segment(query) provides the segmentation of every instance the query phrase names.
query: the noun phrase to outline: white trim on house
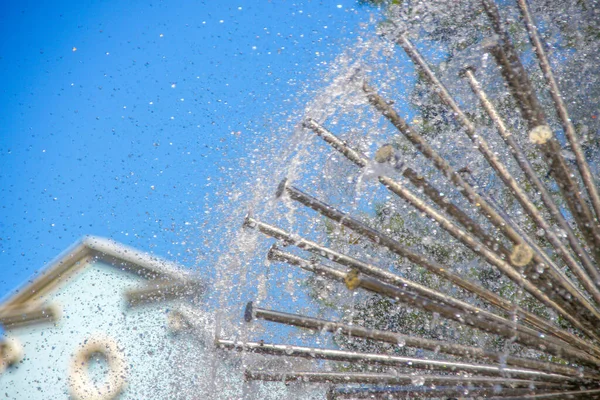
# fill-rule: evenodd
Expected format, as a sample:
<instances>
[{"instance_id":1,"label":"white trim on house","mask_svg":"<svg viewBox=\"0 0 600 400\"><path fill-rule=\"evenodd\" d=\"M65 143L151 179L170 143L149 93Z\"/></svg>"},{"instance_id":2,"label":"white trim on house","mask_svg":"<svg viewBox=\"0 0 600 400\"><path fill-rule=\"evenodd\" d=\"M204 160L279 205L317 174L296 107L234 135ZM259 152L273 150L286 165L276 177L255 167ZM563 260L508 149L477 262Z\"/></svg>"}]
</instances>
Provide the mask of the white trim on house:
<instances>
[{"instance_id":1,"label":"white trim on house","mask_svg":"<svg viewBox=\"0 0 600 400\"><path fill-rule=\"evenodd\" d=\"M0 324L6 327L47 321L52 322L57 319L61 311L43 304L43 296L57 288L69 278L79 273L95 259L100 259L116 267L136 273L154 283L146 287L130 291L125 294L131 305L141 304L145 302L165 300L177 294L188 294L192 291L202 290L204 286L199 276L191 271L184 269L179 265L109 239L95 236L85 236L44 267L39 273L0 301Z\"/></svg>"}]
</instances>

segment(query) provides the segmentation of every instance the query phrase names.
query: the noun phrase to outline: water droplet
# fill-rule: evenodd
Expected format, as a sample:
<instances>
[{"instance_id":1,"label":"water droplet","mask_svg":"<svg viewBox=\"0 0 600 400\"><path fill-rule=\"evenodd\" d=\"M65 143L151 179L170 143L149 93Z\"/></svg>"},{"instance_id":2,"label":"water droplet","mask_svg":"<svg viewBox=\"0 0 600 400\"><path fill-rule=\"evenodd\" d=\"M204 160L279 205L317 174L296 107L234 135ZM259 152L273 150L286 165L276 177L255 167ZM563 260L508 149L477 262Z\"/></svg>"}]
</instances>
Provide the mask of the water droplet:
<instances>
[{"instance_id":1,"label":"water droplet","mask_svg":"<svg viewBox=\"0 0 600 400\"><path fill-rule=\"evenodd\" d=\"M426 377L418 375L420 376L415 376L411 377L411 383L416 386L423 386L425 383L425 378Z\"/></svg>"}]
</instances>

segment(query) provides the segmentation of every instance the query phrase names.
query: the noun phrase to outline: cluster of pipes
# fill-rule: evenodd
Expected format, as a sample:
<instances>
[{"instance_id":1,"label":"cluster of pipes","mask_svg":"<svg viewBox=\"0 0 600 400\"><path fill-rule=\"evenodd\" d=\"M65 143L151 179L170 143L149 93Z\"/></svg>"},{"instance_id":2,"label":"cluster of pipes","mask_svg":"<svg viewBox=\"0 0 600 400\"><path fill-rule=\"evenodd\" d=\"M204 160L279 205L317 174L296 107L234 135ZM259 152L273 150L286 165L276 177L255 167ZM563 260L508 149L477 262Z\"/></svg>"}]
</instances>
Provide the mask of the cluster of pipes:
<instances>
[{"instance_id":1,"label":"cluster of pipes","mask_svg":"<svg viewBox=\"0 0 600 400\"><path fill-rule=\"evenodd\" d=\"M406 374L307 371L277 372L246 370L246 380L330 383L329 398L460 398L468 391L468 396L500 399L600 399L600 197L525 0L517 0L533 47L566 137L576 159L577 172L566 162L537 97L493 0L482 0L484 7L498 40L490 50L528 127L529 139L540 151L572 217L574 227L567 221L505 122L487 97L472 68L466 68L461 75L467 81L530 184L539 195L545 211L564 233L561 237L486 142L404 33L393 39L401 46L447 107L533 223L543 231L556 256L552 258L490 198L445 160L415 128L410 126L374 88L364 82L363 91L369 102L437 168L505 239L499 241L475 220L445 197L426 179L408 166L401 173L415 188L386 176L377 177L381 184L445 230L571 326L567 329L524 309L494 292L453 272L450 268L413 251L377 229L371 227L283 181L276 196L286 196L474 295L493 306L498 312L489 311L422 285L383 269L248 216L243 224L290 246L295 246L337 264L336 268L286 252L274 245L269 252L269 260L287 263L331 280L343 282L351 290L361 289L379 294L410 306L510 340L548 356L535 358L519 357L458 344L260 308L248 303L245 314L246 322L258 319L309 329L428 350L460 358L461 362L255 342L241 342L216 338L218 347L262 354L397 367ZM337 137L317 121L308 118L303 124L358 167L365 168L371 160ZM374 158L377 163L394 162L393 148L387 145L379 149ZM414 370L426 370L419 385L414 385ZM427 196L437 207L421 199L420 194Z\"/></svg>"}]
</instances>

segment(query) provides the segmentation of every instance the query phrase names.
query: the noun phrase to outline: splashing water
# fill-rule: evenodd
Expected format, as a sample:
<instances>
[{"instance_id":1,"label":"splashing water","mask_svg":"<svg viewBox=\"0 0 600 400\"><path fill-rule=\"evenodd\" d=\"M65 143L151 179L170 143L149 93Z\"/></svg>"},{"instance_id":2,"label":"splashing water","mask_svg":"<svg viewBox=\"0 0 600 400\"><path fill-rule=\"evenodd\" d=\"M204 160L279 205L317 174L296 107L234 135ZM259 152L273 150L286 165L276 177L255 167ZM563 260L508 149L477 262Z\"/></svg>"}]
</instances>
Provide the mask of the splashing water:
<instances>
[{"instance_id":1,"label":"splashing water","mask_svg":"<svg viewBox=\"0 0 600 400\"><path fill-rule=\"evenodd\" d=\"M522 148L527 155L553 143L553 127L538 124L529 132L543 131L544 140L528 141L525 133L509 151L490 125L481 122L486 116L476 105L481 96L455 77L466 62L480 66L478 74L494 84L501 82L487 52L497 55L505 41L501 33L473 38L473 43L439 49L427 45L413 32L405 36L396 23L391 31L377 24L378 37L371 26L333 62L323 80L324 85L301 111L282 115L287 125L271 124L273 138L254 149L247 160L256 168L244 189L233 189L228 198L238 205L224 222L232 225L220 248L227 249L216 258L218 304L226 335L250 344L257 335L277 343L287 343L284 353L291 356L293 344L369 352L369 356L412 357L405 365L415 366L422 359L448 363L458 382L423 372L386 375L386 367L347 362L340 370L355 372L338 379L365 384L375 377L358 374L367 371L379 374L378 381L432 389L465 386L462 377L472 379L464 393L510 394L501 381L465 372L488 368L500 377L533 376L541 381L511 381L515 390L540 390L552 379L535 375L540 371L580 377L573 368L562 369L556 363L536 364L539 369L515 372L512 368L529 365L519 357L539 356L545 352L594 368L599 349L587 351L584 340L556 327L556 311L584 335L596 341L591 323L598 291L578 263L591 264L575 249L576 261L552 235L561 231L560 240L569 239L569 224L551 228L530 204L545 202L544 194L520 185L528 178L524 166L511 158L515 148ZM250 313L268 308L340 322L322 324L297 317L305 329L300 331L282 325L241 324L237 307L248 299L255 299ZM340 283L304 273L278 262L264 262L271 240L267 241L257 231L270 228L290 257L307 255L292 247L313 251L313 255L291 264L326 276L340 274L348 287L362 287L380 295L356 291L349 295ZM289 381L288 372L317 366L330 373L326 379L338 380L334 366L289 357L278 361L243 352L243 365L277 364L271 376L257 374L251 379ZM410 36L414 37L428 59L443 59L434 72L447 86L438 86L423 66L417 73L393 40L399 41L412 60ZM494 349L480 357L493 364L453 365L454 357L483 349ZM511 117L507 124L509 130L523 133L532 124L525 105L522 119ZM494 101L502 103L502 113L515 106L508 90L496 87ZM424 38L438 35L435 18L423 24ZM332 139L303 123L311 119L334 134ZM545 252L563 257L569 268L567 275ZM564 286L574 297L561 298L550 281ZM294 379L321 383L315 375L300 373ZM564 150L543 149L549 156L564 160ZM238 228L249 211L254 229ZM403 20L405 11L392 9L390 20ZM545 234L531 237L532 219ZM433 209L421 200L426 195L441 208ZM441 209L463 224L465 230L441 214ZM456 104L444 97L446 88L459 99ZM590 314L581 322L567 310ZM532 157L532 170L541 169L540 157ZM367 334L352 334L352 327L367 327ZM585 295L570 281L578 279L586 289ZM398 202L379 182L406 200ZM378 343L365 341L360 338L381 336ZM588 377L587 388L595 388L597 382ZM561 206L566 209L570 201L568 192ZM437 96L454 111L444 110ZM562 340L572 347L563 354ZM418 187L414 193L404 189L412 184ZM318 134L339 152L324 145ZM489 219L477 217L481 208ZM275 198L277 185L284 196ZM454 117L463 122L463 127L455 125ZM473 26L481 24L480 11ZM494 10L485 2L491 19ZM506 166L493 163L497 156ZM299 206L298 201L321 215ZM591 251L591 237L584 251ZM342 154L349 146L355 153ZM429 19L432 10L421 11ZM501 317L494 306L505 310ZM362 167L358 172L350 160ZM585 223L577 228L585 233Z\"/></svg>"}]
</instances>

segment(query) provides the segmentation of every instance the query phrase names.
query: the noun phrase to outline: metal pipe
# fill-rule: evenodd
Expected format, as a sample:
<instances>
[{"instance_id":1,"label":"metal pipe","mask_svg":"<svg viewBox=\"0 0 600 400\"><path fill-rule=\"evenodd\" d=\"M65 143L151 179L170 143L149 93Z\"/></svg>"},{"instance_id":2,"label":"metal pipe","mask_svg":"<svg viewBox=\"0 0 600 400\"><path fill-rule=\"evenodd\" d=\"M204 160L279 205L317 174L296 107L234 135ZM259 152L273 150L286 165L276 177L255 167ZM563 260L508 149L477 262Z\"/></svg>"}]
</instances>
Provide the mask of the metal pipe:
<instances>
[{"instance_id":1,"label":"metal pipe","mask_svg":"<svg viewBox=\"0 0 600 400\"><path fill-rule=\"evenodd\" d=\"M439 81L418 51L412 44L405 35L401 34L397 41L414 63L424 74L435 88L435 92L440 98L452 111L461 124L466 128L466 132L492 167L497 171L499 176L511 190L524 209L539 226L546 231L547 238L558 251L572 270L579 267L575 261L538 211L536 207L529 199L508 171L492 152L484 138L477 134L473 124L453 99L443 84ZM549 271L554 279L559 279L557 283L566 284L565 280L559 278L560 270L541 249L534 249L549 267ZM538 107L537 100L524 71L525 79L520 83L530 90L522 94L531 102L533 108ZM576 296L575 285L568 285L567 289L572 296ZM588 224L594 222L588 218ZM516 55L516 63L520 63ZM559 155L562 156L559 146ZM392 108L386 103L387 108ZM484 3L491 2L484 0Z\"/></svg>"},{"instance_id":2,"label":"metal pipe","mask_svg":"<svg viewBox=\"0 0 600 400\"><path fill-rule=\"evenodd\" d=\"M368 162L366 157L350 147L344 142L335 136L311 118L303 120L303 126L310 129L322 138L333 147L361 168L367 166Z\"/></svg>"},{"instance_id":3,"label":"metal pipe","mask_svg":"<svg viewBox=\"0 0 600 400\"><path fill-rule=\"evenodd\" d=\"M501 73L507 83L509 89L517 101L517 103L523 117L528 124L530 129L540 126L546 125L546 117L537 97L530 81L528 75L519 59L517 52L511 44L508 34L505 30L498 10L493 1L483 0L481 2L487 15L492 25L493 30L497 36L496 43L489 49L496 60L501 69Z\"/></svg>"},{"instance_id":4,"label":"metal pipe","mask_svg":"<svg viewBox=\"0 0 600 400\"><path fill-rule=\"evenodd\" d=\"M244 376L245 381L259 380L263 381L290 382L330 383L337 384L347 384L351 383L362 384L414 385L415 380L423 382L423 386L434 386L447 385L458 386L462 385L469 386L475 385L517 388L526 388L530 387L551 388L561 387L560 383L546 382L538 382L529 380L496 378L473 376L469 377L444 375L426 375L388 374L345 372L307 372L303 371L281 372L274 372L246 370Z\"/></svg>"},{"instance_id":5,"label":"metal pipe","mask_svg":"<svg viewBox=\"0 0 600 400\"><path fill-rule=\"evenodd\" d=\"M595 300L600 303L600 291L585 273L578 263L555 233L550 225L547 221L507 169L492 152L484 138L477 135L472 124L465 125L467 133L493 168L504 183L511 191L522 207L538 227L545 231L545 236L572 271L576 273ZM576 287L570 281L565 274L561 273L560 269L552 263L549 263L548 273L571 292L576 292ZM437 90L436 93L448 93L445 91ZM453 111L460 110L457 104ZM439 89L440 82L438 81L435 86ZM583 299L580 293L580 299Z\"/></svg>"},{"instance_id":6,"label":"metal pipe","mask_svg":"<svg viewBox=\"0 0 600 400\"><path fill-rule=\"evenodd\" d=\"M280 184L278 193L286 192L292 199L298 201L306 206L370 239L374 242L409 260L446 279L476 294L485 295L493 304L512 312L516 307L505 300L498 299L499 296L491 296L479 286L461 278L457 275L450 272L447 268L411 251L386 235L360 222L294 187L287 185L285 180ZM437 212L425 206L420 200L389 178L381 177L381 181L395 193L404 198L410 199L412 204L433 218L452 234L461 240L477 253L481 254L491 263L497 267L516 283L525 287L537 290L541 295L545 296L541 291L525 279L510 266L494 253L476 241L469 235L455 226ZM574 320L574 325L593 338L597 338L594 330L590 331L575 318L565 310L558 309L560 313L567 315ZM371 275L392 282L394 274L378 271L371 268L361 270ZM513 276L508 275L512 270ZM530 319L534 322L538 319ZM439 295L436 300L440 301ZM403 282L396 282L403 285Z\"/></svg>"},{"instance_id":7,"label":"metal pipe","mask_svg":"<svg viewBox=\"0 0 600 400\"><path fill-rule=\"evenodd\" d=\"M487 376L499 376L507 378L537 380L553 382L580 381L582 379L557 374L553 374L534 370L509 368L504 368L493 365L477 364L439 360L433 360L420 358L396 356L392 355L317 348L279 344L271 344L262 342L245 342L221 339L217 339L215 343L219 347L224 349L242 351L259 354L294 357L366 364L384 365L455 373L462 372L475 373Z\"/></svg>"},{"instance_id":8,"label":"metal pipe","mask_svg":"<svg viewBox=\"0 0 600 400\"><path fill-rule=\"evenodd\" d=\"M355 325L351 325L315 318L255 307L251 301L246 306L244 313L245 320L249 322L256 318L272 322L279 323L320 331L342 334L351 337L356 337L389 343L396 345L400 344L410 347L420 348L436 352L473 359L484 359L497 362L501 365L510 365L518 367L585 379L598 379L600 374L592 369L580 369L558 364L532 359L518 357L484 350L478 347L465 346L448 342L405 335L395 332L371 329Z\"/></svg>"},{"instance_id":9,"label":"metal pipe","mask_svg":"<svg viewBox=\"0 0 600 400\"><path fill-rule=\"evenodd\" d=\"M303 269L321 276L338 281L343 282L346 275L346 273L319 263L306 260L298 256L282 251L275 245L273 245L268 252L268 259L274 261L282 261L292 265L297 266Z\"/></svg>"},{"instance_id":10,"label":"metal pipe","mask_svg":"<svg viewBox=\"0 0 600 400\"><path fill-rule=\"evenodd\" d=\"M483 215L506 235L516 245L523 243L523 238L515 230L511 228L489 203L478 194L449 164L426 142L424 138L410 127L385 100L365 84L364 88L370 102L402 133L408 138L423 155L432 160L435 166L448 177L453 184L458 187L465 198L476 206ZM594 321L599 321L598 311L571 285L563 280L555 283L568 291L568 296L562 295L559 308L563 310L561 314L576 326L587 325L588 331L597 329L595 325L589 322ZM552 300L533 285L524 280L525 289L540 301L550 307L555 309L556 299ZM538 245L533 246L535 263L553 266L553 262L549 257ZM581 322L574 318L570 313L564 314L564 303L570 304L571 313L580 312ZM531 264L525 271L529 277L535 276L536 272ZM512 277L522 280L518 273L509 271ZM547 279L547 275L540 275L540 281ZM575 298L581 306L572 303ZM583 314L584 310L580 307L585 307L586 314ZM548 291L552 286L546 285ZM558 270L554 265L553 269Z\"/></svg>"},{"instance_id":11,"label":"metal pipe","mask_svg":"<svg viewBox=\"0 0 600 400\"><path fill-rule=\"evenodd\" d=\"M535 394L519 396L514 397L512 396L507 397L501 396L490 397L489 400L552 400L557 399L561 400L565 399L578 400L585 400L600 399L600 389L591 389L589 390L585 390L565 391L553 393L549 393Z\"/></svg>"},{"instance_id":12,"label":"metal pipe","mask_svg":"<svg viewBox=\"0 0 600 400\"><path fill-rule=\"evenodd\" d=\"M565 347L558 343L547 340L544 344L539 340L539 336L520 329L520 325L515 325L516 329L500 325L493 314L474 313L470 310L430 301L418 295L388 284L354 270L347 274L345 282L348 288L352 290L360 288L383 295L428 312L437 313L441 316L478 329L514 340L520 344L541 350L576 363L580 363L597 368L600 360L588 354L570 347Z\"/></svg>"},{"instance_id":13,"label":"metal pipe","mask_svg":"<svg viewBox=\"0 0 600 400\"><path fill-rule=\"evenodd\" d=\"M531 165L519 145L508 130L502 119L491 102L490 102L480 84L476 79L474 75L473 68L469 68L465 71L465 75L473 91L479 99L483 107L495 124L500 135L511 149L515 159L523 171L530 181L536 188L540 194L543 201L550 213L566 234L569 243L585 267L585 272L577 263L569 264L569 267L578 278L583 285L598 303L600 303L600 291L597 285L600 285L600 273L579 242L568 223L554 202L551 196L545 186L537 176ZM546 232L551 231L552 227L545 227Z\"/></svg>"},{"instance_id":14,"label":"metal pipe","mask_svg":"<svg viewBox=\"0 0 600 400\"><path fill-rule=\"evenodd\" d=\"M492 23L493 29L500 39L500 43L492 48L491 51L511 92L515 98L523 116L529 126L531 139L534 133L540 133L538 140L533 139L544 155L550 171L561 191L577 224L589 246L594 249L600 249L600 231L596 220L581 194L578 182L574 179L574 175L565 161L560 144L556 139L546 121L546 117L526 72L503 25L498 9L492 0L482 0L482 4Z\"/></svg>"},{"instance_id":15,"label":"metal pipe","mask_svg":"<svg viewBox=\"0 0 600 400\"><path fill-rule=\"evenodd\" d=\"M600 217L600 195L598 191L588 164L579 142L575 129L561 95L545 52L544 47L537 33L536 27L528 7L526 0L517 0L520 9L534 50L547 83L558 115L562 123L567 138L575 155L578 168L596 214L596 218Z\"/></svg>"},{"instance_id":16,"label":"metal pipe","mask_svg":"<svg viewBox=\"0 0 600 400\"><path fill-rule=\"evenodd\" d=\"M494 169L502 180L511 190L523 208L539 227L546 231L546 236L572 270L580 267L570 254L531 201L517 183L510 173L494 154L485 140L481 135L477 135L473 124L453 99L443 84L439 81L418 51L402 33L397 42L401 45L407 54L424 74L435 88L435 92L446 105L451 109L458 120L465 128L466 133L476 145L479 150ZM557 283L562 285L571 295L577 297L577 289L565 276L561 274L560 270L554 263L542 250L535 245L534 249L539 257L549 266L549 272ZM578 296L579 301L586 301L582 296ZM387 108L391 109L390 105L386 104ZM391 122L390 116L386 115Z\"/></svg>"},{"instance_id":17,"label":"metal pipe","mask_svg":"<svg viewBox=\"0 0 600 400\"><path fill-rule=\"evenodd\" d=\"M597 358L600 356L600 352L597 347L592 344L565 330L558 328L547 321L513 304L492 292L475 284L474 287L487 296L482 296L482 298L490 297L491 303L499 302L498 306L510 312L546 333L561 339L579 349L584 351ZM336 281L345 282L346 272L339 271L314 261L310 261L295 255L280 250L274 245L269 252L268 256L269 260L285 262L289 264L294 265L313 273L324 276ZM443 274L439 276L445 277ZM464 289L470 290L468 287Z\"/></svg>"},{"instance_id":18,"label":"metal pipe","mask_svg":"<svg viewBox=\"0 0 600 400\"><path fill-rule=\"evenodd\" d=\"M564 353L581 360L587 360L591 363L600 365L600 359L596 359L586 354L582 354L571 346L550 336L546 336L535 330L508 320L493 313L454 298L374 266L297 236L293 237L288 233L276 227L271 226L247 216L245 225L255 228L268 235L295 245L301 248L322 256L326 256L333 261L358 270L364 273L381 279L426 299L426 304L435 302L459 309L461 313L467 312L494 321L490 323L497 325L499 331L504 327L509 329L511 333L508 337L517 336L517 341L522 340L537 341L539 349L546 349L556 355ZM483 322L480 327L485 330ZM516 335L516 332L520 332L522 336ZM478 320L473 320L475 324Z\"/></svg>"},{"instance_id":19,"label":"metal pipe","mask_svg":"<svg viewBox=\"0 0 600 400\"><path fill-rule=\"evenodd\" d=\"M497 388L491 387L450 387L418 388L414 386L402 387L384 387L374 387L345 389L339 389L331 388L327 395L327 400L339 400L346 399L350 400L367 399L373 400L412 399L427 399L431 398L452 400L459 398L483 398L488 399L498 394ZM524 396L535 392L540 393L556 393L556 389L546 389L542 390L539 388L534 389L526 388L515 389L509 388L504 388L499 392L504 396L518 396L519 400Z\"/></svg>"},{"instance_id":20,"label":"metal pipe","mask_svg":"<svg viewBox=\"0 0 600 400\"><path fill-rule=\"evenodd\" d=\"M444 211L450 215L466 229L487 246L491 248L497 246L498 252L508 258L511 252L508 248L492 236L476 222L444 196L440 195L441 191L432 185L421 175L407 165L402 172L402 175L410 181L413 185L419 189ZM327 143L337 150L358 166L362 168L368 164L369 160L366 156L355 150L324 127L314 120L309 118L302 123L305 127L310 129L319 136Z\"/></svg>"}]
</instances>

